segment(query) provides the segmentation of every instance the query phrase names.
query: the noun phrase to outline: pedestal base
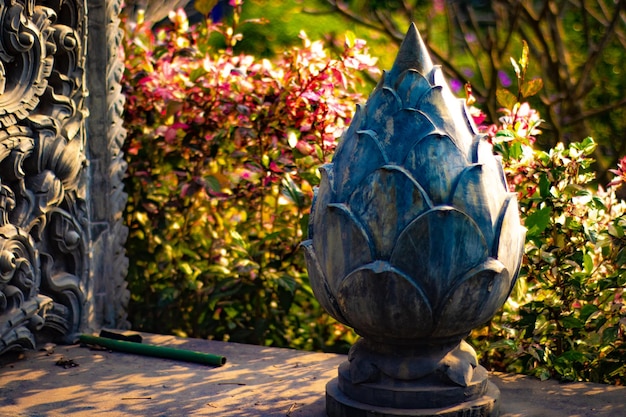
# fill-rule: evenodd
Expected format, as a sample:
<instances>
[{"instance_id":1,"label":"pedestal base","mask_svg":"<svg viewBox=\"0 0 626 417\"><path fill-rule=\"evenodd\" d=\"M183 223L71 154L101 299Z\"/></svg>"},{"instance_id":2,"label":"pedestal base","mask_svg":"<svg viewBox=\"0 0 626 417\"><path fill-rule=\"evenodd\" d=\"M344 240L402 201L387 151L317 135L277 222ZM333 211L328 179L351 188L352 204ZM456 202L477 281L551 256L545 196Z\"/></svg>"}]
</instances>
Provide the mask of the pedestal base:
<instances>
[{"instance_id":1,"label":"pedestal base","mask_svg":"<svg viewBox=\"0 0 626 417\"><path fill-rule=\"evenodd\" d=\"M467 387L455 387L437 384L400 382L379 384L374 383L354 384L350 383L345 362L339 369L339 377L332 380L326 385L326 412L329 417L397 417L403 416L428 417L497 417L499 413L499 404L500 392L496 386L487 380L487 372L481 367L476 368L477 374L471 384Z\"/></svg>"}]
</instances>

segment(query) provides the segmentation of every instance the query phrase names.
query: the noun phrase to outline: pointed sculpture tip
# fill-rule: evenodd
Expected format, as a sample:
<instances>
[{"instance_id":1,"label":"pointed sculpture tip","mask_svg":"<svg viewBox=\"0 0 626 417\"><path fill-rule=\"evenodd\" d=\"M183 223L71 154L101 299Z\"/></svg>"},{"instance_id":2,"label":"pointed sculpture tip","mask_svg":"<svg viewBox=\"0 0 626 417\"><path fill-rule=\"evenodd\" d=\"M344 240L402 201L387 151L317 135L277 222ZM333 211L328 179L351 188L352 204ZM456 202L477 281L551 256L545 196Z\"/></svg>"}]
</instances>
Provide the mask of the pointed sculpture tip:
<instances>
[{"instance_id":1,"label":"pointed sculpture tip","mask_svg":"<svg viewBox=\"0 0 626 417\"><path fill-rule=\"evenodd\" d=\"M431 71L433 67L433 63L423 40L415 24L411 23L407 33L399 49L396 59L390 72L390 78L394 78L398 76L403 72L409 69L413 69L425 75Z\"/></svg>"}]
</instances>

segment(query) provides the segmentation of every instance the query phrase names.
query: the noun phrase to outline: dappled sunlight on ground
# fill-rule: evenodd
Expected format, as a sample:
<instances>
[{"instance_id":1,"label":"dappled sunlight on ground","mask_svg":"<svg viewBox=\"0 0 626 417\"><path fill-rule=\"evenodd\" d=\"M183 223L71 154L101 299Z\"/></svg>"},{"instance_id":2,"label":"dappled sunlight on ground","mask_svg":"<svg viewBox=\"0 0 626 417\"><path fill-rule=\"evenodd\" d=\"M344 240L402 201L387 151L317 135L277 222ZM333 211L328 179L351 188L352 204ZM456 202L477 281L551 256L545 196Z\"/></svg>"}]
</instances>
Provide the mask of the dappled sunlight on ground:
<instances>
[{"instance_id":1,"label":"dappled sunlight on ground","mask_svg":"<svg viewBox=\"0 0 626 417\"><path fill-rule=\"evenodd\" d=\"M609 417L626 416L626 387L576 382L572 383L560 383L556 381L542 381L528 376L498 373L491 373L491 380L500 388L502 396L501 409L506 417L594 417L598 416Z\"/></svg>"},{"instance_id":2,"label":"dappled sunlight on ground","mask_svg":"<svg viewBox=\"0 0 626 417\"><path fill-rule=\"evenodd\" d=\"M0 416L204 416L261 417L265 416L324 417L326 383L337 375L337 366L347 358L342 355L324 354L158 335L144 335L144 343L181 348L226 356L227 362L222 368L124 353L96 350L78 346L57 346L53 352L27 352L21 360L16 354L0 357ZM582 383L561 384L555 381L542 381L519 375L494 373L490 379L501 389L501 417L611 417L626 416L626 388ZM79 365L65 368L55 364L62 359Z\"/></svg>"},{"instance_id":3,"label":"dappled sunlight on ground","mask_svg":"<svg viewBox=\"0 0 626 417\"><path fill-rule=\"evenodd\" d=\"M51 356L43 352L29 352L26 359L4 365L0 370L0 390L3 394L0 403L0 415L151 415L185 416L200 415L241 416L281 415L304 416L323 415L325 383L336 375L337 365L346 358L341 356L227 343L180 339L166 336L146 336L143 343L183 348L227 356L227 363L222 368L115 352L96 351L76 346L59 346ZM61 357L72 360L80 366L67 369L54 365Z\"/></svg>"}]
</instances>

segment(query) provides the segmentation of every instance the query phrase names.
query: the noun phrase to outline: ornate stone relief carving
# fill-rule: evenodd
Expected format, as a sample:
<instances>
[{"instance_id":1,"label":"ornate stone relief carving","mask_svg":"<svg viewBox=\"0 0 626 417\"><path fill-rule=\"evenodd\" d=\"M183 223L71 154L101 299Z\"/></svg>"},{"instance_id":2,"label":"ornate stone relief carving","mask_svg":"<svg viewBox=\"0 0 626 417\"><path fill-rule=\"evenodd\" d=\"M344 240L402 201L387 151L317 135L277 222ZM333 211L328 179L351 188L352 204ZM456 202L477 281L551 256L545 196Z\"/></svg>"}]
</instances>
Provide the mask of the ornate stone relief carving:
<instances>
[{"instance_id":1,"label":"ornate stone relief carving","mask_svg":"<svg viewBox=\"0 0 626 417\"><path fill-rule=\"evenodd\" d=\"M34 348L38 337L69 341L80 328L89 287L88 249L90 240L87 198L88 180L86 164L85 102L87 91L85 83L86 39L86 10L84 2L63 0L0 0L0 323L0 353L15 348Z\"/></svg>"},{"instance_id":2,"label":"ornate stone relief carving","mask_svg":"<svg viewBox=\"0 0 626 417\"><path fill-rule=\"evenodd\" d=\"M125 99L122 90L121 82L124 71L124 63L121 56L123 32L120 26L119 14L122 4L121 0L88 0L90 31L87 50L99 52L88 54L87 71L90 94L86 103L91 113L87 121L88 151L92 186L95 191L89 196L91 229L90 281L92 286L93 313L89 313L90 321L99 326L128 328L126 309L130 296L126 281L128 262L124 247L128 233L122 215L127 199L123 186L123 179L126 168L122 147L126 137L122 115Z\"/></svg>"}]
</instances>

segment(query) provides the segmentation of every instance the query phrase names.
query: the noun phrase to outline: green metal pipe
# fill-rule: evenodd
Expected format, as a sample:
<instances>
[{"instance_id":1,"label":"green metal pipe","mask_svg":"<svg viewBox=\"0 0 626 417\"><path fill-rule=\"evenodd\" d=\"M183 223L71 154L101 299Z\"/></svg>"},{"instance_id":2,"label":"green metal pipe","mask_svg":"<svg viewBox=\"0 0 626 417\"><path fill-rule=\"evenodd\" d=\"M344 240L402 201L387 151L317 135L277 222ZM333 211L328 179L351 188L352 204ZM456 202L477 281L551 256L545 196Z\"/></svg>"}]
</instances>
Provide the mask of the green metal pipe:
<instances>
[{"instance_id":1,"label":"green metal pipe","mask_svg":"<svg viewBox=\"0 0 626 417\"><path fill-rule=\"evenodd\" d=\"M104 347L114 350L148 356L179 360L207 365L220 366L226 364L226 357L207 353L167 347L124 341L111 339L83 334L79 335L79 341L86 344L98 345Z\"/></svg>"}]
</instances>

